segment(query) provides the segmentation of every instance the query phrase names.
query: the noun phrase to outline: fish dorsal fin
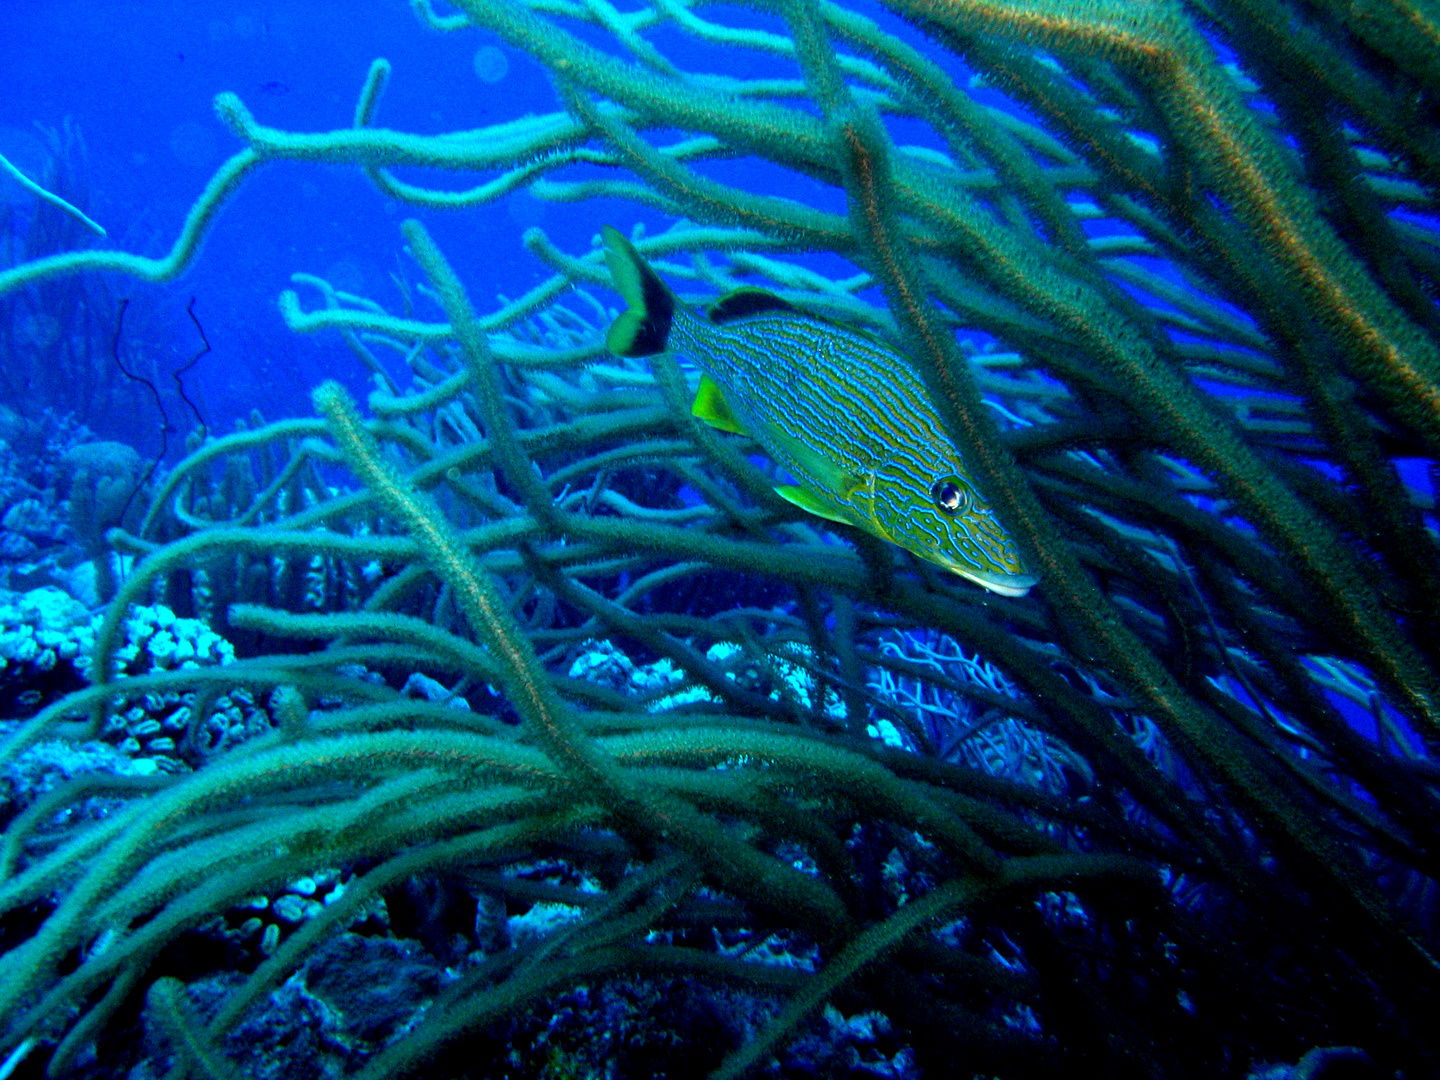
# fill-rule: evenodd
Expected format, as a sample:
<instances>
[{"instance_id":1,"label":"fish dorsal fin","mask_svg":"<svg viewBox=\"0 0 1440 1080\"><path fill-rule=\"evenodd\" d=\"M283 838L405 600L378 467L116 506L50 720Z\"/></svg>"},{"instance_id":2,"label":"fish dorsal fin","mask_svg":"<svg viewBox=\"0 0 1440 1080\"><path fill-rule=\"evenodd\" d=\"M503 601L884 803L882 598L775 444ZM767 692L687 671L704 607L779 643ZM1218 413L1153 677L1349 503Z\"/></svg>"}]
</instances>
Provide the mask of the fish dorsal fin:
<instances>
[{"instance_id":1,"label":"fish dorsal fin","mask_svg":"<svg viewBox=\"0 0 1440 1080\"><path fill-rule=\"evenodd\" d=\"M797 309L786 300L768 291L752 287L741 287L726 294L709 307L707 314L712 323L722 324L763 312L777 312L796 313Z\"/></svg>"},{"instance_id":2,"label":"fish dorsal fin","mask_svg":"<svg viewBox=\"0 0 1440 1080\"><path fill-rule=\"evenodd\" d=\"M706 374L702 374L697 392L691 409L692 415L715 428L737 434L748 435L749 433L735 416L726 402L717 383Z\"/></svg>"},{"instance_id":3,"label":"fish dorsal fin","mask_svg":"<svg viewBox=\"0 0 1440 1080\"><path fill-rule=\"evenodd\" d=\"M852 518L843 508L806 488L795 485L782 485L775 488L775 493L792 504L809 513L840 524L854 525Z\"/></svg>"}]
</instances>

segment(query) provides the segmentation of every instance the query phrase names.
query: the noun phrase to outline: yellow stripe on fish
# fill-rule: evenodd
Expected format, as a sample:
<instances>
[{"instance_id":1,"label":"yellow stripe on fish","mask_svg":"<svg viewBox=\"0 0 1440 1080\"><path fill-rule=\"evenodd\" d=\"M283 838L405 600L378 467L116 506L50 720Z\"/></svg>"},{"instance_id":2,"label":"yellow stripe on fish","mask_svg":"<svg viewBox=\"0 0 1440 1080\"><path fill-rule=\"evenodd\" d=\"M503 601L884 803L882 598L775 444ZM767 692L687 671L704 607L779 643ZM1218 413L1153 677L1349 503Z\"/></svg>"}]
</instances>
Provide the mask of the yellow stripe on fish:
<instances>
[{"instance_id":1,"label":"yellow stripe on fish","mask_svg":"<svg viewBox=\"0 0 1440 1080\"><path fill-rule=\"evenodd\" d=\"M849 327L797 311L783 299L750 287L723 296L704 319L685 308L622 234L606 225L601 232L611 277L628 306L608 331L607 347L618 356L642 356L672 349L694 360L703 372L692 413L714 427L752 436L797 482L775 489L785 499L812 514L862 529L1003 596L1023 596L1038 579L1025 572L1017 547L971 479L923 385L905 358L883 341Z\"/></svg>"}]
</instances>

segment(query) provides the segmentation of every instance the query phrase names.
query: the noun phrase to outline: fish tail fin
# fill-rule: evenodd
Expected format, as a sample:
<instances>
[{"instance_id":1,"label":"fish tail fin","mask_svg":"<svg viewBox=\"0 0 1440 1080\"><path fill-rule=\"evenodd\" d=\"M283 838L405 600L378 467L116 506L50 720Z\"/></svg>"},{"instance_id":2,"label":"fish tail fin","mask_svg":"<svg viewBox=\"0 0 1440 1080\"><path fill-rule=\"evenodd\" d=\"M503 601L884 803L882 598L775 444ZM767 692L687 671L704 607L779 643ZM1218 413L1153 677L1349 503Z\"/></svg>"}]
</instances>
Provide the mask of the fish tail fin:
<instances>
[{"instance_id":1,"label":"fish tail fin","mask_svg":"<svg viewBox=\"0 0 1440 1080\"><path fill-rule=\"evenodd\" d=\"M665 351L676 304L674 295L629 241L616 228L606 225L601 230L607 264L615 287L627 304L627 310L616 319L608 333L606 343L608 350L615 355L633 357L650 355Z\"/></svg>"}]
</instances>

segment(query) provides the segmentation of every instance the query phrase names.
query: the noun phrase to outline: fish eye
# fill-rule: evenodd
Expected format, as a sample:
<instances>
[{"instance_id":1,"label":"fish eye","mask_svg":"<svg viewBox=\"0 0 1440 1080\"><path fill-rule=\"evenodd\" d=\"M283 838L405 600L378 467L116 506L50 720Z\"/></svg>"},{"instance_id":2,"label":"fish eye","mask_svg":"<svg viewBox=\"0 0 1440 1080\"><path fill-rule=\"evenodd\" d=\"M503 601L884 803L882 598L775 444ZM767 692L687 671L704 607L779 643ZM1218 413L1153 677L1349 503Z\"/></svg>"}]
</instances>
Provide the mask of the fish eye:
<instances>
[{"instance_id":1,"label":"fish eye","mask_svg":"<svg viewBox=\"0 0 1440 1080\"><path fill-rule=\"evenodd\" d=\"M971 497L967 486L957 477L946 477L939 480L932 486L931 495L934 504L942 511L948 514L965 513L971 506Z\"/></svg>"}]
</instances>

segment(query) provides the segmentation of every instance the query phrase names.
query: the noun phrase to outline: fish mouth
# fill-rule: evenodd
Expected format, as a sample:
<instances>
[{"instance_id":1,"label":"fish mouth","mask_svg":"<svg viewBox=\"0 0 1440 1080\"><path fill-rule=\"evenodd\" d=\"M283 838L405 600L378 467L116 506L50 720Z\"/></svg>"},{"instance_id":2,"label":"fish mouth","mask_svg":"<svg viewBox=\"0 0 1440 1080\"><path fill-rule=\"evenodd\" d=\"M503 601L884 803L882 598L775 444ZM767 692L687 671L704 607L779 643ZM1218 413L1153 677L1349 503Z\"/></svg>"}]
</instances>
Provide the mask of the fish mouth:
<instances>
[{"instance_id":1,"label":"fish mouth","mask_svg":"<svg viewBox=\"0 0 1440 1080\"><path fill-rule=\"evenodd\" d=\"M959 567L951 566L953 572L980 585L988 590L1007 597L1023 597L1039 580L1038 576L1027 574L994 573Z\"/></svg>"}]
</instances>

